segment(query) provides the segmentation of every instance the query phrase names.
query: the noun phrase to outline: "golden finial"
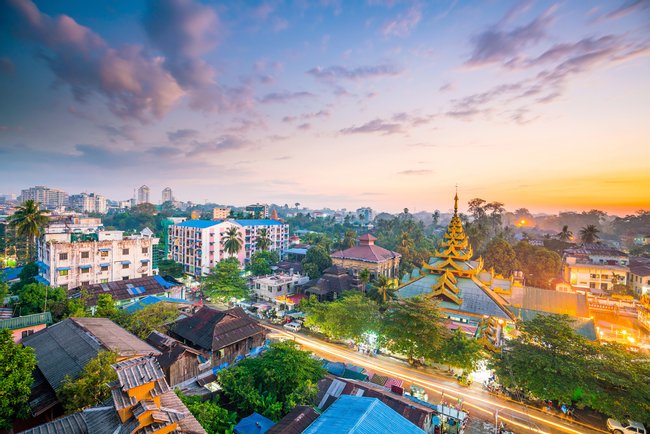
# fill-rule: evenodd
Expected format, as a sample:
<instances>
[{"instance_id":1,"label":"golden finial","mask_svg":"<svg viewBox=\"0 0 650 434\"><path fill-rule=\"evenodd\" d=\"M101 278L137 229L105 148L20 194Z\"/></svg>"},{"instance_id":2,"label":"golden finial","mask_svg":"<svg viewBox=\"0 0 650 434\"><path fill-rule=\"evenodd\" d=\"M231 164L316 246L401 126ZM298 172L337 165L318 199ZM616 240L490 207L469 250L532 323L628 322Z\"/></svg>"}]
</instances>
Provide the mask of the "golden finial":
<instances>
[{"instance_id":1,"label":"golden finial","mask_svg":"<svg viewBox=\"0 0 650 434\"><path fill-rule=\"evenodd\" d=\"M454 215L457 215L458 207L458 195L457 191L458 187L456 184L456 192L454 200L455 200L454 211Z\"/></svg>"}]
</instances>

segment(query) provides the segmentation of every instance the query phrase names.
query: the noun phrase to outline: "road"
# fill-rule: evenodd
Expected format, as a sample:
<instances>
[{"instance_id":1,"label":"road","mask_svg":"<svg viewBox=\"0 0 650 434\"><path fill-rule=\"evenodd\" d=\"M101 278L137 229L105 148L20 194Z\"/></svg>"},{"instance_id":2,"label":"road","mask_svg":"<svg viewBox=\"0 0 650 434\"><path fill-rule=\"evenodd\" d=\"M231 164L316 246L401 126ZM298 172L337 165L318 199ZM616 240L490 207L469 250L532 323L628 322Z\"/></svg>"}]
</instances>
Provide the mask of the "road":
<instances>
[{"instance_id":1,"label":"road","mask_svg":"<svg viewBox=\"0 0 650 434\"><path fill-rule=\"evenodd\" d=\"M434 402L436 397L443 397L449 402L455 402L461 397L463 401L463 408L469 412L471 417L494 423L495 411L499 408L499 420L504 422L508 428L517 433L569 433L574 434L607 433L605 430L575 421L571 421L552 414L529 407L519 403L495 396L482 389L481 385L474 385L469 388L460 386L454 379L431 370L415 369L400 361L385 357L374 357L300 333L291 333L281 327L264 324L276 334L293 340L303 347L328 360L347 362L400 379L409 384L414 384L426 389Z\"/></svg>"}]
</instances>

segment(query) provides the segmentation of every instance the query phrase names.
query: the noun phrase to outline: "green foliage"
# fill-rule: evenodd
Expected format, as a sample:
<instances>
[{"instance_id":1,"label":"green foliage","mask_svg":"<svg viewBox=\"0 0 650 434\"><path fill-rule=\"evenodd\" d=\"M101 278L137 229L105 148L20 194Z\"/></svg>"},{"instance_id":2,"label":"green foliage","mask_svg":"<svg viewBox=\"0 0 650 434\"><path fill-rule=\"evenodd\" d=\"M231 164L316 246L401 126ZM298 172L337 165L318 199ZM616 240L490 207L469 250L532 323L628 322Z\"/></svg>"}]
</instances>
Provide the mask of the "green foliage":
<instances>
[{"instance_id":1,"label":"green foliage","mask_svg":"<svg viewBox=\"0 0 650 434\"><path fill-rule=\"evenodd\" d=\"M303 306L307 315L305 323L306 327L316 327L328 337L338 339L350 339L356 342L361 342L365 333L378 330L380 320L379 305L358 292L350 291L343 293L342 297L333 302L325 303L319 303L312 300L305 302Z\"/></svg>"},{"instance_id":2,"label":"green foliage","mask_svg":"<svg viewBox=\"0 0 650 434\"><path fill-rule=\"evenodd\" d=\"M249 292L246 281L241 275L239 260L236 258L229 258L219 262L208 276L204 277L202 284L204 294L213 299L224 301L228 301L232 298L243 298L247 296Z\"/></svg>"},{"instance_id":3,"label":"green foliage","mask_svg":"<svg viewBox=\"0 0 650 434\"><path fill-rule=\"evenodd\" d=\"M63 318L67 311L67 296L65 291L61 288L54 288L44 285L36 283L31 283L23 287L18 294L19 298L18 304L20 315L26 315L48 311L52 313L55 322Z\"/></svg>"},{"instance_id":4,"label":"green foliage","mask_svg":"<svg viewBox=\"0 0 650 434\"><path fill-rule=\"evenodd\" d=\"M170 259L161 259L158 263L159 271L159 275L164 276L170 276L175 278L179 278L183 277L183 265L174 261Z\"/></svg>"},{"instance_id":5,"label":"green foliage","mask_svg":"<svg viewBox=\"0 0 650 434\"><path fill-rule=\"evenodd\" d=\"M221 371L218 375L218 380L223 389L223 393L232 405L236 407L240 416L246 416L253 412L257 412L275 421L279 420L297 405L308 404L313 400L317 393L317 382L324 377L325 371L318 360L312 359L309 352L299 350L294 342L286 341L270 345L270 349L260 357L246 359L232 368Z\"/></svg>"},{"instance_id":6,"label":"green foliage","mask_svg":"<svg viewBox=\"0 0 650 434\"><path fill-rule=\"evenodd\" d=\"M332 261L328 250L319 245L317 245L310 248L302 262L303 270L308 274L311 279L316 279L321 276L324 270L332 265Z\"/></svg>"},{"instance_id":7,"label":"green foliage","mask_svg":"<svg viewBox=\"0 0 650 434\"><path fill-rule=\"evenodd\" d=\"M111 364L116 363L117 359L116 353L105 351L101 351L96 357L89 361L83 369L81 374L77 379L73 379L67 376L59 393L59 399L63 402L66 413L72 413L98 404L107 399L111 396L111 391L107 384L117 379L117 375Z\"/></svg>"},{"instance_id":8,"label":"green foliage","mask_svg":"<svg viewBox=\"0 0 650 434\"><path fill-rule=\"evenodd\" d=\"M41 235L43 227L48 223L49 218L45 213L39 209L39 204L31 200L26 200L8 219L9 225L16 230L16 234L27 241L27 258L30 259L35 253L35 241L37 237ZM32 247L32 251L30 255L30 247Z\"/></svg>"},{"instance_id":9,"label":"green foliage","mask_svg":"<svg viewBox=\"0 0 650 434\"><path fill-rule=\"evenodd\" d=\"M399 216L386 219L376 219L375 235L377 238L377 244L387 249L399 252L402 256L400 263L400 274L409 273L415 268L418 267L424 262L428 261L435 249L435 243L433 239L426 236L424 225L421 221L416 221L411 214L405 213Z\"/></svg>"},{"instance_id":10,"label":"green foliage","mask_svg":"<svg viewBox=\"0 0 650 434\"><path fill-rule=\"evenodd\" d=\"M88 291L85 289L81 289L79 298L69 299L67 301L67 309L66 316L71 317L83 317L88 316L87 302L88 296Z\"/></svg>"},{"instance_id":11,"label":"green foliage","mask_svg":"<svg viewBox=\"0 0 650 434\"><path fill-rule=\"evenodd\" d=\"M650 396L647 392L647 385L650 380L650 358L629 352L619 345L602 345L588 341L571 328L571 319L565 315L539 315L534 319L523 323L520 328L522 334L515 339L507 342L501 357L497 357L492 363L501 383L510 388L518 388L539 398L567 403L573 402L580 407L588 406L609 416L623 419L628 417L645 422L650 422Z\"/></svg>"},{"instance_id":12,"label":"green foliage","mask_svg":"<svg viewBox=\"0 0 650 434\"><path fill-rule=\"evenodd\" d=\"M251 257L247 266L248 271L257 276L271 274L272 272L271 266L277 264L279 257L277 251L256 251Z\"/></svg>"},{"instance_id":13,"label":"green foliage","mask_svg":"<svg viewBox=\"0 0 650 434\"><path fill-rule=\"evenodd\" d=\"M9 295L9 286L4 282L0 282L0 306L4 306L4 302L5 298Z\"/></svg>"},{"instance_id":14,"label":"green foliage","mask_svg":"<svg viewBox=\"0 0 650 434\"><path fill-rule=\"evenodd\" d=\"M381 305L385 305L389 301L395 299L395 293L397 289L394 279L389 279L384 275L380 275L373 284L368 294L369 297L374 300Z\"/></svg>"},{"instance_id":15,"label":"green foliage","mask_svg":"<svg viewBox=\"0 0 650 434\"><path fill-rule=\"evenodd\" d=\"M259 250L264 251L268 250L271 245L271 240L269 237L268 229L264 228L261 228L257 230L256 247Z\"/></svg>"},{"instance_id":16,"label":"green foliage","mask_svg":"<svg viewBox=\"0 0 650 434\"><path fill-rule=\"evenodd\" d=\"M95 316L99 317L108 318L112 317L117 311L117 307L113 299L111 294L99 294L97 301Z\"/></svg>"},{"instance_id":17,"label":"green foliage","mask_svg":"<svg viewBox=\"0 0 650 434\"><path fill-rule=\"evenodd\" d=\"M385 347L392 352L407 356L410 364L416 359L422 358L431 360L435 358L446 332L438 305L435 301L421 297L416 297L390 303L382 322L382 336L385 341Z\"/></svg>"},{"instance_id":18,"label":"green foliage","mask_svg":"<svg viewBox=\"0 0 650 434\"><path fill-rule=\"evenodd\" d=\"M478 340L467 337L460 329L456 329L449 337L444 340L437 361L447 364L454 367L468 371L472 371L476 369L482 357L483 346Z\"/></svg>"},{"instance_id":19,"label":"green foliage","mask_svg":"<svg viewBox=\"0 0 650 434\"><path fill-rule=\"evenodd\" d=\"M594 225L588 225L580 229L579 233L580 239L583 243L594 243L600 238L599 236L600 230Z\"/></svg>"},{"instance_id":20,"label":"green foliage","mask_svg":"<svg viewBox=\"0 0 650 434\"><path fill-rule=\"evenodd\" d=\"M495 238L487 244L484 256L484 268L487 269L494 268L495 272L507 277L511 275L513 271L518 270L518 265L515 251L509 243L502 238Z\"/></svg>"},{"instance_id":21,"label":"green foliage","mask_svg":"<svg viewBox=\"0 0 650 434\"><path fill-rule=\"evenodd\" d=\"M233 226L227 229L225 234L222 240L223 246L225 252L232 256L237 255L241 249L243 245L243 241L239 232L238 228Z\"/></svg>"},{"instance_id":22,"label":"green foliage","mask_svg":"<svg viewBox=\"0 0 650 434\"><path fill-rule=\"evenodd\" d=\"M31 394L32 373L36 364L36 358L32 348L20 346L14 343L11 331L7 329L0 329L0 429L10 429L17 418L27 417L28 413L27 403Z\"/></svg>"},{"instance_id":23,"label":"green foliage","mask_svg":"<svg viewBox=\"0 0 650 434\"><path fill-rule=\"evenodd\" d=\"M128 312L119 309L114 312L111 319L119 325L142 339L146 339L153 330L164 330L164 325L170 323L178 318L179 314L177 307L172 303L161 302L146 306L142 309L132 314L128 314Z\"/></svg>"},{"instance_id":24,"label":"green foliage","mask_svg":"<svg viewBox=\"0 0 650 434\"><path fill-rule=\"evenodd\" d=\"M10 288L10 292L17 295L21 291L24 286L29 284L36 283L36 281L34 277L38 275L39 271L38 267L35 262L30 262L24 266L19 275L19 281L14 283Z\"/></svg>"},{"instance_id":25,"label":"green foliage","mask_svg":"<svg viewBox=\"0 0 650 434\"><path fill-rule=\"evenodd\" d=\"M225 408L221 407L213 400L203 401L201 397L197 396L187 396L183 394L177 389L175 392L191 413L208 434L232 434L238 418L237 413L229 411Z\"/></svg>"},{"instance_id":26,"label":"green foliage","mask_svg":"<svg viewBox=\"0 0 650 434\"><path fill-rule=\"evenodd\" d=\"M543 247L533 246L526 241L521 241L514 248L519 265L524 274L527 285L543 288L548 288L550 280L556 277L560 270L561 264L561 257L556 253Z\"/></svg>"}]
</instances>

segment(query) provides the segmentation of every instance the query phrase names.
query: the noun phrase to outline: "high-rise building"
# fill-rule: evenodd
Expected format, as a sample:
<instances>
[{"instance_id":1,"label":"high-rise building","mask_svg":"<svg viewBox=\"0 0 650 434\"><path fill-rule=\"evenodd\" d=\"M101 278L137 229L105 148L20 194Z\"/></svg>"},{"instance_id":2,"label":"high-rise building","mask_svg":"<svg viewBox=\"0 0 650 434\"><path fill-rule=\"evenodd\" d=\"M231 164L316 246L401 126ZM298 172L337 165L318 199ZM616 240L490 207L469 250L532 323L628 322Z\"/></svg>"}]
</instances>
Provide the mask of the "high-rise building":
<instances>
[{"instance_id":1,"label":"high-rise building","mask_svg":"<svg viewBox=\"0 0 650 434\"><path fill-rule=\"evenodd\" d=\"M68 193L58 189L54 189L43 186L36 186L21 191L21 195L19 199L20 204L28 200L32 200L35 202L40 203L42 208L49 209L54 209L64 207L68 202Z\"/></svg>"},{"instance_id":2,"label":"high-rise building","mask_svg":"<svg viewBox=\"0 0 650 434\"><path fill-rule=\"evenodd\" d=\"M151 203L150 202L150 189L148 186L144 185L138 189L137 194L137 204Z\"/></svg>"},{"instance_id":3,"label":"high-rise building","mask_svg":"<svg viewBox=\"0 0 650 434\"><path fill-rule=\"evenodd\" d=\"M170 201L174 201L172 190L170 187L168 187L162 190L162 201L161 203L169 202Z\"/></svg>"},{"instance_id":4,"label":"high-rise building","mask_svg":"<svg viewBox=\"0 0 650 434\"><path fill-rule=\"evenodd\" d=\"M70 206L73 210L85 213L100 213L105 214L107 211L107 200L104 196L93 193L82 193L70 196L69 200Z\"/></svg>"},{"instance_id":5,"label":"high-rise building","mask_svg":"<svg viewBox=\"0 0 650 434\"><path fill-rule=\"evenodd\" d=\"M261 219L269 219L269 206L266 204L262 204L256 203L258 204L249 205L245 207L245 211L253 215L253 217Z\"/></svg>"},{"instance_id":6,"label":"high-rise building","mask_svg":"<svg viewBox=\"0 0 650 434\"><path fill-rule=\"evenodd\" d=\"M213 208L213 219L216 220L220 220L227 219L230 215L230 208L226 207L222 208L216 207L217 208Z\"/></svg>"}]
</instances>

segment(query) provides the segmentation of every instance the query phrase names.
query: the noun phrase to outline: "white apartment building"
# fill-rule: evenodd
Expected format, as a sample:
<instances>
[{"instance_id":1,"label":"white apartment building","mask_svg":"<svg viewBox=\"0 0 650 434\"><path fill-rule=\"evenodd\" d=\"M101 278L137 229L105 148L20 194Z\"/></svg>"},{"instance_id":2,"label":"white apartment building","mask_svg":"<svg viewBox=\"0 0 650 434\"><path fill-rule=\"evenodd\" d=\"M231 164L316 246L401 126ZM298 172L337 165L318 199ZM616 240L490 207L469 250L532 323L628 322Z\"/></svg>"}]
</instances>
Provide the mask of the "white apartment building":
<instances>
[{"instance_id":1,"label":"white apartment building","mask_svg":"<svg viewBox=\"0 0 650 434\"><path fill-rule=\"evenodd\" d=\"M295 289L296 285L301 285L306 283L310 280L308 276L302 276L298 273L288 274L281 273L272 275L253 278L251 282L251 290L258 299L275 303L277 298L295 294Z\"/></svg>"},{"instance_id":2,"label":"white apartment building","mask_svg":"<svg viewBox=\"0 0 650 434\"><path fill-rule=\"evenodd\" d=\"M145 229L139 236L124 236L122 231L54 232L47 232L38 240L37 247L39 274L36 279L40 282L51 286L71 289L87 285L144 277L157 274L153 261L153 248L160 240L151 236L151 232Z\"/></svg>"},{"instance_id":3,"label":"white apartment building","mask_svg":"<svg viewBox=\"0 0 650 434\"><path fill-rule=\"evenodd\" d=\"M144 185L137 190L137 204L151 203L150 202L150 189L148 186Z\"/></svg>"},{"instance_id":4,"label":"white apartment building","mask_svg":"<svg viewBox=\"0 0 650 434\"><path fill-rule=\"evenodd\" d=\"M196 276L207 275L218 262L232 256L224 251L224 238L228 229L232 227L236 227L243 242L242 248L236 256L243 266L255 251L258 231L262 228L267 229L270 242L269 250L277 251L281 257L288 247L289 226L278 221L262 219L264 220L190 220L169 226L168 233L169 258L183 265L185 273Z\"/></svg>"},{"instance_id":5,"label":"white apartment building","mask_svg":"<svg viewBox=\"0 0 650 434\"><path fill-rule=\"evenodd\" d=\"M85 213L98 213L105 214L107 211L107 200L104 196L93 193L82 193L80 194L70 196L69 200L71 209Z\"/></svg>"},{"instance_id":6,"label":"white apartment building","mask_svg":"<svg viewBox=\"0 0 650 434\"><path fill-rule=\"evenodd\" d=\"M173 202L174 200L172 189L169 187L168 187L162 190L162 201L161 203L169 202Z\"/></svg>"},{"instance_id":7,"label":"white apartment building","mask_svg":"<svg viewBox=\"0 0 650 434\"><path fill-rule=\"evenodd\" d=\"M68 194L64 191L43 186L37 186L22 190L19 200L21 204L28 200L32 200L35 202L40 203L42 208L49 209L55 209L63 207L68 204Z\"/></svg>"},{"instance_id":8,"label":"white apartment building","mask_svg":"<svg viewBox=\"0 0 650 434\"><path fill-rule=\"evenodd\" d=\"M565 281L570 283L574 289L605 291L610 291L615 284L628 284L629 262L628 254L603 245L589 244L579 247L565 250L563 261L563 277Z\"/></svg>"}]
</instances>

